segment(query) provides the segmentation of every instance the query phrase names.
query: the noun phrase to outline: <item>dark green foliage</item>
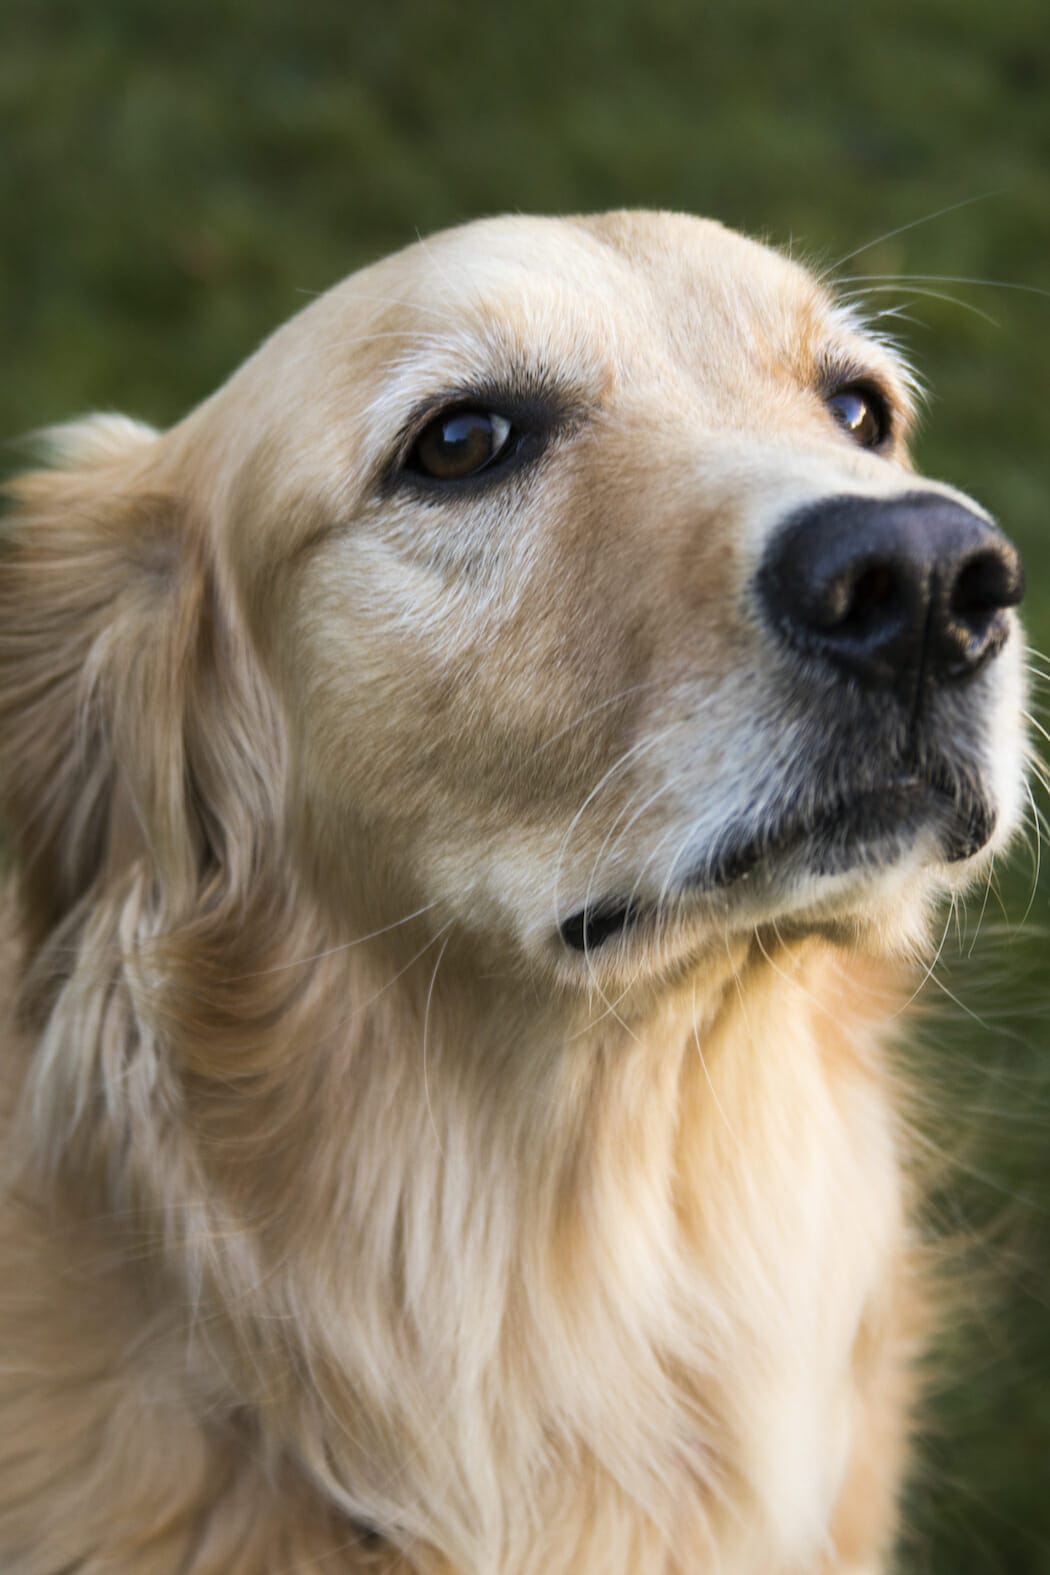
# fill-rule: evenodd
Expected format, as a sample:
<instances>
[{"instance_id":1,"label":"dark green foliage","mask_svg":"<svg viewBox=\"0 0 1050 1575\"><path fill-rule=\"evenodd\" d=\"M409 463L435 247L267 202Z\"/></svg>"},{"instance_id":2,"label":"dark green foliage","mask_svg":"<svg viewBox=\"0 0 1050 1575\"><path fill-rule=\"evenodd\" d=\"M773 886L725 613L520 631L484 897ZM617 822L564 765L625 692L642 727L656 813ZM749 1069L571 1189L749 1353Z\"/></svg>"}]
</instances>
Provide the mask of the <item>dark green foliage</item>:
<instances>
[{"instance_id":1,"label":"dark green foliage","mask_svg":"<svg viewBox=\"0 0 1050 1575\"><path fill-rule=\"evenodd\" d=\"M123 409L164 424L213 388L272 326L353 267L434 228L502 209L569 211L629 203L711 213L826 265L857 250L843 274L948 276L996 281L999 287L916 278L870 295L873 308L911 303L900 329L934 391L919 463L982 497L1022 545L1029 564L1032 643L1050 645L1050 554L1046 545L1050 311L1050 218L1050 20L1043 0L887 0L875 5L588 0L100 0L6 0L0 61L0 305L3 351L0 436L94 408ZM938 975L963 1005L944 999L927 1026L930 1104L945 1109L941 1141L958 1165L937 1210L957 1238L972 1238L974 1328L961 1340L912 1508L908 1569L945 1575L1033 1575L1050 1571L1050 975L1050 878L1033 883L1033 856L1022 851L1000 889L990 900L971 956L981 901L972 904L966 941L949 932Z\"/></svg>"}]
</instances>

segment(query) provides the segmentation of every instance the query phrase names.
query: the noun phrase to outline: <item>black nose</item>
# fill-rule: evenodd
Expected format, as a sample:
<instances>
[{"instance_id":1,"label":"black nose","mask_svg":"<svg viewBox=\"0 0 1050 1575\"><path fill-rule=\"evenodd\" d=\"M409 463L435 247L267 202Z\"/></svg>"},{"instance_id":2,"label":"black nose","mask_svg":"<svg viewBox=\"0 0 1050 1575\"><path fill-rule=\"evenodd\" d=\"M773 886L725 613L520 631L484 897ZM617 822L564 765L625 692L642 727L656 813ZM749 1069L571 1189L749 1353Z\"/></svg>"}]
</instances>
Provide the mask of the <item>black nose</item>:
<instances>
[{"instance_id":1,"label":"black nose","mask_svg":"<svg viewBox=\"0 0 1050 1575\"><path fill-rule=\"evenodd\" d=\"M1019 552L1000 530L964 506L935 494L914 493L891 499L837 496L806 507L777 531L760 566L757 584L767 615L791 646L849 673L871 688L893 688L912 696L920 680L943 684L970 677L1002 647L1009 630L1004 610L1020 602L1025 581Z\"/></svg>"}]
</instances>

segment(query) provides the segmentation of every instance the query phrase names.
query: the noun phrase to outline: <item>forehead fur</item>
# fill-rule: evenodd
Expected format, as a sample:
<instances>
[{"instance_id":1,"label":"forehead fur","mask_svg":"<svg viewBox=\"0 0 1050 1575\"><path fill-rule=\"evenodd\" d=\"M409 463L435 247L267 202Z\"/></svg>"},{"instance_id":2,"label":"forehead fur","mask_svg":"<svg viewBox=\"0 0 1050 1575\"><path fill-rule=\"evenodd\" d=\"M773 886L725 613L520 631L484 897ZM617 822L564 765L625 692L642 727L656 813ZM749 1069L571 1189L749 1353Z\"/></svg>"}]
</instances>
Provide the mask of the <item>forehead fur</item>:
<instances>
[{"instance_id":1,"label":"forehead fur","mask_svg":"<svg viewBox=\"0 0 1050 1575\"><path fill-rule=\"evenodd\" d=\"M188 419L172 447L190 460L182 468L205 475L211 501L249 487L279 501L285 520L308 498L321 516L343 519L392 453L414 408L478 389L553 383L584 405L607 406L619 399L686 402L713 430L775 428L779 410L816 385L826 364L862 367L880 377L907 416L907 389L894 356L860 331L814 276L791 260L712 221L674 214L630 211L571 219L516 217L477 221L418 243L347 278L276 332L215 397ZM296 545L282 532L282 547Z\"/></svg>"},{"instance_id":2,"label":"forehead fur","mask_svg":"<svg viewBox=\"0 0 1050 1575\"><path fill-rule=\"evenodd\" d=\"M828 337L843 332L829 296L806 270L762 245L732 233L716 222L674 214L626 212L569 220L516 218L482 221L436 236L349 280L335 294L333 305L362 317L370 314L377 331L411 331L428 369L446 353L450 371L469 373L493 350L561 360L569 372L576 356L628 373L642 360L679 363L695 375L715 375L723 388L727 369L739 362L742 373L775 366L805 378Z\"/></svg>"}]
</instances>

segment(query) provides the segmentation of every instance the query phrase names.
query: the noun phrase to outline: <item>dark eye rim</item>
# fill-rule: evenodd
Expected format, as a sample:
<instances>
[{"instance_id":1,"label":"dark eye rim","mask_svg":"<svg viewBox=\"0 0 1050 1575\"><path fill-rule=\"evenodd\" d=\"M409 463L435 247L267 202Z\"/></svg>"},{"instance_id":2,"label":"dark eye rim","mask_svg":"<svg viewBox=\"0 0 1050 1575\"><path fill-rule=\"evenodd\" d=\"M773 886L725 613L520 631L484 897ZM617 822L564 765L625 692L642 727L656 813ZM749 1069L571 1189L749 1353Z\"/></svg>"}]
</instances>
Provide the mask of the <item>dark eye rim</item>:
<instances>
[{"instance_id":1,"label":"dark eye rim","mask_svg":"<svg viewBox=\"0 0 1050 1575\"><path fill-rule=\"evenodd\" d=\"M475 480L495 467L499 467L512 459L523 434L512 418L501 410L472 401L466 401L443 407L413 435L410 445L402 463L402 469L428 483L457 487ZM466 415L475 415L487 418L498 418L508 422L509 431L502 444L483 463L464 475L447 477L435 476L414 460L417 450L429 431L441 423Z\"/></svg>"},{"instance_id":2,"label":"dark eye rim","mask_svg":"<svg viewBox=\"0 0 1050 1575\"><path fill-rule=\"evenodd\" d=\"M409 489L424 497L461 496L492 487L540 458L561 430L576 423L562 401L500 389L461 389L433 398L417 409L406 424L385 477L385 490ZM468 411L497 416L508 422L511 430L503 447L482 466L463 477L439 478L411 464L411 457L422 436L433 423Z\"/></svg>"},{"instance_id":3,"label":"dark eye rim","mask_svg":"<svg viewBox=\"0 0 1050 1575\"><path fill-rule=\"evenodd\" d=\"M845 436L859 446L873 452L884 450L890 446L895 436L893 411L889 396L879 383L866 377L850 377L826 382L821 391L821 396L826 407L837 397L853 394L865 400L873 415L877 433L872 441L863 440L836 423Z\"/></svg>"}]
</instances>

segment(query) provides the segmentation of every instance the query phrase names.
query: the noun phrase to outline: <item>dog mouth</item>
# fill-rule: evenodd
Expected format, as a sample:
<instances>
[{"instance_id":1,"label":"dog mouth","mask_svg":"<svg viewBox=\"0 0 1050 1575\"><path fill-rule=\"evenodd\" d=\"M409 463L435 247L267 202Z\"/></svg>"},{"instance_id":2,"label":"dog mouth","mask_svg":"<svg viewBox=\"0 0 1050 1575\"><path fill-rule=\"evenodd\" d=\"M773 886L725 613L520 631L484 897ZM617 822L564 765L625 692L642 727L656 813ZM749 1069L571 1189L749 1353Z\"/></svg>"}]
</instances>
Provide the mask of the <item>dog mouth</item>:
<instances>
[{"instance_id":1,"label":"dog mouth","mask_svg":"<svg viewBox=\"0 0 1050 1575\"><path fill-rule=\"evenodd\" d=\"M910 849L921 831L932 830L937 840L939 858L948 863L961 862L975 855L992 838L998 815L984 791L944 770L926 775L901 774L870 788L820 798L811 803L796 800L783 805L763 822L730 826L707 856L678 879L667 898L651 902L640 896L607 895L571 914L559 927L560 938L568 949L588 954L642 924L658 922L662 911L681 911L683 903L747 888L772 894L795 878L828 876L887 869Z\"/></svg>"},{"instance_id":2,"label":"dog mouth","mask_svg":"<svg viewBox=\"0 0 1050 1575\"><path fill-rule=\"evenodd\" d=\"M685 888L697 891L724 889L794 855L803 855L810 874L835 875L859 866L883 866L924 827L931 827L939 838L941 858L948 863L960 862L976 854L992 836L998 816L984 793L944 776L903 775L853 794L823 800L808 809L793 807L783 811L757 834L729 832L714 853L684 879Z\"/></svg>"}]
</instances>

